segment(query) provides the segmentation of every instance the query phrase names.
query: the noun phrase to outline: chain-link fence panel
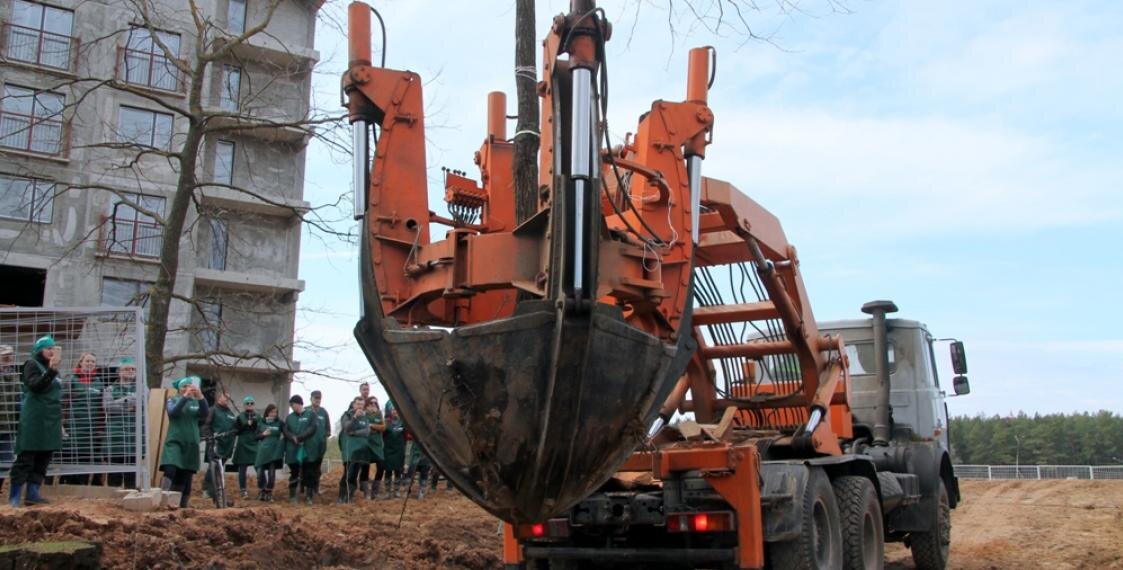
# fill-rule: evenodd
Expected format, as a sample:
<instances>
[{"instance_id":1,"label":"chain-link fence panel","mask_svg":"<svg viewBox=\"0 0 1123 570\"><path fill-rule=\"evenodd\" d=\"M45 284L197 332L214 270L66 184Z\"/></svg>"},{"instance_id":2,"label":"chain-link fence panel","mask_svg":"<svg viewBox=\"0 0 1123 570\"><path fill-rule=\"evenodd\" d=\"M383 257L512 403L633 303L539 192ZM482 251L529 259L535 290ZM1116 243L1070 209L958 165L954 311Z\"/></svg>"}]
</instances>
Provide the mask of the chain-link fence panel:
<instances>
[{"instance_id":1,"label":"chain-link fence panel","mask_svg":"<svg viewBox=\"0 0 1123 570\"><path fill-rule=\"evenodd\" d=\"M82 308L76 309L0 308L0 476L5 476L18 452L20 419L28 393L22 377L25 367L38 365L30 360L32 348L38 339L50 335L61 348L56 381L61 389L61 448L53 454L48 473L64 484L107 484L117 486L146 486L146 409L148 389L145 379L142 312L140 308Z\"/></svg>"},{"instance_id":2,"label":"chain-link fence panel","mask_svg":"<svg viewBox=\"0 0 1123 570\"><path fill-rule=\"evenodd\" d=\"M954 465L955 475L961 479L994 480L1022 480L1027 479L1034 480L1038 479L1053 480L1123 480L1123 466L1056 465Z\"/></svg>"}]
</instances>

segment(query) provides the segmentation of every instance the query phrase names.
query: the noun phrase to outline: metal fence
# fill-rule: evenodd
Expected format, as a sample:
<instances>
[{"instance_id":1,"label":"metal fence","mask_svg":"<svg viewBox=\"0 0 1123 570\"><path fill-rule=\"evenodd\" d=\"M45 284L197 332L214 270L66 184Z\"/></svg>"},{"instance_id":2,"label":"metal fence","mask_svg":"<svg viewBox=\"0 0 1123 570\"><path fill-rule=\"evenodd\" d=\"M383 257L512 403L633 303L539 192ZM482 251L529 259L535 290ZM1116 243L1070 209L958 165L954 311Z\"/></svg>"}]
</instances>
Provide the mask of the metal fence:
<instances>
[{"instance_id":1,"label":"metal fence","mask_svg":"<svg viewBox=\"0 0 1123 570\"><path fill-rule=\"evenodd\" d=\"M1027 480L1056 479L1106 480L1123 480L1123 465L1094 466L1086 465L954 465L955 475L962 479L989 480Z\"/></svg>"},{"instance_id":2,"label":"metal fence","mask_svg":"<svg viewBox=\"0 0 1123 570\"><path fill-rule=\"evenodd\" d=\"M47 474L64 483L79 484L144 485L148 479L145 458L148 388L145 380L142 311L138 308L28 309L0 309L0 353L12 352L0 358L0 477L5 477L13 462L20 416L25 398L21 375L36 339L50 334L61 347L61 362L58 366L62 405L62 448L54 454Z\"/></svg>"}]
</instances>

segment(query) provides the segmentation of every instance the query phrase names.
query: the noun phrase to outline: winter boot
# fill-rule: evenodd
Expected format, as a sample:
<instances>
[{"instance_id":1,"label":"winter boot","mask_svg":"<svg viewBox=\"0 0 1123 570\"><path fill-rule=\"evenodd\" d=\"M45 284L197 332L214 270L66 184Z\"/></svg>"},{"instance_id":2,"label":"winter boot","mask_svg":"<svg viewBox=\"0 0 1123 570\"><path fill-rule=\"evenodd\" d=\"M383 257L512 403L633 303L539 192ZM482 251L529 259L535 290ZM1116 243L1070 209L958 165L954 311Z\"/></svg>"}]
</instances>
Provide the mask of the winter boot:
<instances>
[{"instance_id":1,"label":"winter boot","mask_svg":"<svg viewBox=\"0 0 1123 570\"><path fill-rule=\"evenodd\" d=\"M368 499L373 500L377 499L379 494L381 490L382 482L379 480L377 480L372 482L368 496Z\"/></svg>"},{"instance_id":2,"label":"winter boot","mask_svg":"<svg viewBox=\"0 0 1123 570\"><path fill-rule=\"evenodd\" d=\"M23 484L10 484L9 495L9 505L13 508L18 508L20 505L21 495Z\"/></svg>"},{"instance_id":3,"label":"winter boot","mask_svg":"<svg viewBox=\"0 0 1123 570\"><path fill-rule=\"evenodd\" d=\"M47 504L50 502L39 494L40 484L36 483L27 483L27 493L25 499L25 504L34 505L43 504Z\"/></svg>"}]
</instances>

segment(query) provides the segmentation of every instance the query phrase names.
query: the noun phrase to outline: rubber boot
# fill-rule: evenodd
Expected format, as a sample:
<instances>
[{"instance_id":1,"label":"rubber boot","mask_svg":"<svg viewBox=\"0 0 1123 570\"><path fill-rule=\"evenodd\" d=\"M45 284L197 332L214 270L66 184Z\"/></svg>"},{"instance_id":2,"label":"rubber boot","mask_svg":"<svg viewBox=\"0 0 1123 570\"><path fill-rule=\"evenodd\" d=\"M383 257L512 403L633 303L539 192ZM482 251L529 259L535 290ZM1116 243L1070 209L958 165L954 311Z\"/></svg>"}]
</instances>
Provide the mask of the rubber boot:
<instances>
[{"instance_id":1,"label":"rubber boot","mask_svg":"<svg viewBox=\"0 0 1123 570\"><path fill-rule=\"evenodd\" d=\"M9 505L13 508L18 508L20 505L22 490L23 485L10 484L9 495Z\"/></svg>"},{"instance_id":2,"label":"rubber boot","mask_svg":"<svg viewBox=\"0 0 1123 570\"><path fill-rule=\"evenodd\" d=\"M377 499L379 494L381 490L382 482L379 480L375 480L377 481L372 482L368 496L368 499L373 500Z\"/></svg>"},{"instance_id":3,"label":"rubber boot","mask_svg":"<svg viewBox=\"0 0 1123 570\"><path fill-rule=\"evenodd\" d=\"M307 487L304 489L305 493L305 504L310 506L314 504L313 498L315 494L315 489L312 487Z\"/></svg>"},{"instance_id":4,"label":"rubber boot","mask_svg":"<svg viewBox=\"0 0 1123 570\"><path fill-rule=\"evenodd\" d=\"M48 504L50 501L43 497L39 494L40 484L36 483L27 483L27 493L25 499L25 504L33 505L44 504Z\"/></svg>"}]
</instances>

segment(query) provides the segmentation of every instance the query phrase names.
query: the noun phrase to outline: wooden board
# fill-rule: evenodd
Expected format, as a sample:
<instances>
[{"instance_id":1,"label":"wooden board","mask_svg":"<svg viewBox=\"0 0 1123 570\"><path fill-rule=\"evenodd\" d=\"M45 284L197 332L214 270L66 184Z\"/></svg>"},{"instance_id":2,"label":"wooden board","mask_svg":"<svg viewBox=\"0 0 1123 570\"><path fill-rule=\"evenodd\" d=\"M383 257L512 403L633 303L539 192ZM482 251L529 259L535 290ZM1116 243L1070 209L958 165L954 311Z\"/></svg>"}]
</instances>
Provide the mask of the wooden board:
<instances>
[{"instance_id":1,"label":"wooden board","mask_svg":"<svg viewBox=\"0 0 1123 570\"><path fill-rule=\"evenodd\" d=\"M166 402L174 394L173 390L162 388L149 389L147 413L148 417L147 449L148 453L146 458L149 477L149 486L158 487L162 475L159 470L160 457L168 429L168 419L165 409Z\"/></svg>"}]
</instances>

